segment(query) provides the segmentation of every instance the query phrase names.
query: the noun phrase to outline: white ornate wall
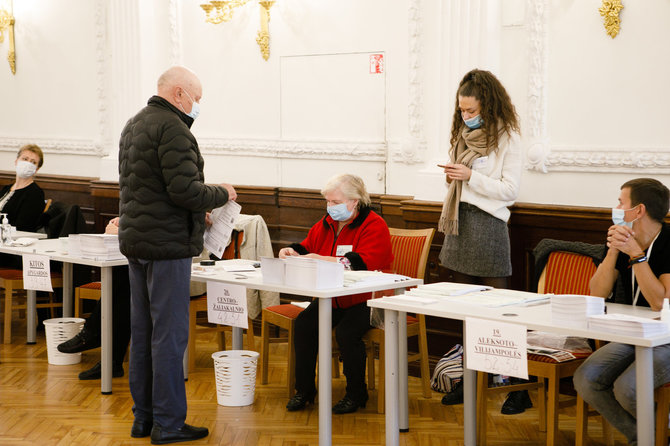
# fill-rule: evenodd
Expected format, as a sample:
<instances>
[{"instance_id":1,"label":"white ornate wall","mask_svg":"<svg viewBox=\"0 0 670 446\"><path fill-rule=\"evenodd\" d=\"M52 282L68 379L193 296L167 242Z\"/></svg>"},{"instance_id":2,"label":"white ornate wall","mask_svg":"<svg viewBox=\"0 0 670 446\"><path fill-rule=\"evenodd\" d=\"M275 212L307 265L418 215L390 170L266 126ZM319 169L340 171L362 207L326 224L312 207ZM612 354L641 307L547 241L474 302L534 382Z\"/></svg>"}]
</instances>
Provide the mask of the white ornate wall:
<instances>
[{"instance_id":1,"label":"white ornate wall","mask_svg":"<svg viewBox=\"0 0 670 446\"><path fill-rule=\"evenodd\" d=\"M614 40L606 35L598 10L600 1L534 0L349 0L278 0L271 10L269 61L262 60L254 38L259 25L259 7L254 0L236 11L233 21L219 25L206 24L198 0L15 0L17 74L12 76L4 60L8 43L0 44L0 95L0 164L11 168L17 147L30 141L42 145L47 156L43 172L115 179L118 135L125 122L154 93L156 77L171 64L182 63L196 70L204 84L202 114L193 128L205 154L207 181L254 185L319 188L329 174L347 170L363 176L372 192L409 195L430 201L444 198L443 176L435 165L445 160L456 85L464 73L474 66L494 71L505 84L521 116L526 163L519 200L536 203L611 206L620 183L634 176L650 175L670 184L670 137L667 133L670 64L664 42L670 41L670 3L666 0L624 1L621 32ZM369 75L365 62L370 54L384 54L385 73Z\"/></svg>"}]
</instances>

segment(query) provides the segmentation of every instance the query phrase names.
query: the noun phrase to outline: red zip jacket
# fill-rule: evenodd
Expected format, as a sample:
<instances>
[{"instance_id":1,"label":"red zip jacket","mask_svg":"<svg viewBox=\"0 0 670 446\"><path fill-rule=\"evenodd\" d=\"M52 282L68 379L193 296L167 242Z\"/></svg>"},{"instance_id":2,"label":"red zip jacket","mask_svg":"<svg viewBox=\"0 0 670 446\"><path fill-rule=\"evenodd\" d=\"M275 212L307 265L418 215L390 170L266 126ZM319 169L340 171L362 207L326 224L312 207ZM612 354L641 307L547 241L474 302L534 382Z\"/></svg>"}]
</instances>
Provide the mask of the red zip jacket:
<instances>
[{"instance_id":1,"label":"red zip jacket","mask_svg":"<svg viewBox=\"0 0 670 446\"><path fill-rule=\"evenodd\" d=\"M389 268L393 259L389 230L384 220L369 208L362 208L354 220L345 226L337 236L337 223L328 215L314 225L310 230L306 238L299 244L290 245L299 254L313 253L325 256L348 257L352 270L381 270ZM339 297L333 299L333 308L347 308L366 301L372 297L372 293L359 294ZM351 245L350 251L344 254L337 255L337 246Z\"/></svg>"}]
</instances>

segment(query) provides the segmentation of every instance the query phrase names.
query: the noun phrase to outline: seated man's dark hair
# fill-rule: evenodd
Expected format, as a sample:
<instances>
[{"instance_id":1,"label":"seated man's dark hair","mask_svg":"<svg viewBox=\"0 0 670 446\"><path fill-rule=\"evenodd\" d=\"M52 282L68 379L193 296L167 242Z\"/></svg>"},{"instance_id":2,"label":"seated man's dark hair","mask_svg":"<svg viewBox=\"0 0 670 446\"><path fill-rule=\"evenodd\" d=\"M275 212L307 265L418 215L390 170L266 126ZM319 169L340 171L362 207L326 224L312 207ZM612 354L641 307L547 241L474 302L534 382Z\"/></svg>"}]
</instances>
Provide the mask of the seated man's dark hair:
<instances>
[{"instance_id":1,"label":"seated man's dark hair","mask_svg":"<svg viewBox=\"0 0 670 446\"><path fill-rule=\"evenodd\" d=\"M631 205L636 206L640 204L644 204L647 212L652 219L662 223L668 212L670 205L670 192L666 186L657 180L650 178L638 178L625 182L620 189L629 188L630 190Z\"/></svg>"}]
</instances>

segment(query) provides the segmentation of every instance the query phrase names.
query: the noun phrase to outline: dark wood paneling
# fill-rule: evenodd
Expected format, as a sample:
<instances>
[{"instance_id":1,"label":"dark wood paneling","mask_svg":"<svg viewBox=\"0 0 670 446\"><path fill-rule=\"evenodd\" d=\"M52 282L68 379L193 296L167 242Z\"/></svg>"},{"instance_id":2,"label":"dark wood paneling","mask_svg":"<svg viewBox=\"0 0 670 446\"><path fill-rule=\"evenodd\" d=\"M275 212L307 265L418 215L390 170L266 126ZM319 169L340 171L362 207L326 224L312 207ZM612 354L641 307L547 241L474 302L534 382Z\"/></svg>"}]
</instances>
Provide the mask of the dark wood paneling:
<instances>
[{"instance_id":1,"label":"dark wood paneling","mask_svg":"<svg viewBox=\"0 0 670 446\"><path fill-rule=\"evenodd\" d=\"M611 214L609 208L558 206L518 203L511 208L510 231L513 271L510 287L521 290L530 290L534 276L532 251L540 240L547 238L595 243L603 243L607 229L611 224ZM242 206L242 213L262 215L267 223L275 252L286 245L303 240L311 226L325 214L325 201L318 190L307 189L246 186L236 186L238 201ZM101 232L109 219L118 214L118 183L101 181L92 178L51 175L38 175L37 183L44 189L47 198L79 205L91 223L95 222L96 231ZM372 195L373 209L381 215L390 227L405 228L417 228L436 227L443 203L414 200L411 196L388 195ZM433 363L455 343L462 340L462 323L436 318L428 318L429 352ZM439 266L438 256L444 236L438 232L434 237L428 262L426 282L450 281L449 271ZM0 172L0 184L8 184L14 180L14 172ZM286 299L295 300L294 296L282 296Z\"/></svg>"}]
</instances>

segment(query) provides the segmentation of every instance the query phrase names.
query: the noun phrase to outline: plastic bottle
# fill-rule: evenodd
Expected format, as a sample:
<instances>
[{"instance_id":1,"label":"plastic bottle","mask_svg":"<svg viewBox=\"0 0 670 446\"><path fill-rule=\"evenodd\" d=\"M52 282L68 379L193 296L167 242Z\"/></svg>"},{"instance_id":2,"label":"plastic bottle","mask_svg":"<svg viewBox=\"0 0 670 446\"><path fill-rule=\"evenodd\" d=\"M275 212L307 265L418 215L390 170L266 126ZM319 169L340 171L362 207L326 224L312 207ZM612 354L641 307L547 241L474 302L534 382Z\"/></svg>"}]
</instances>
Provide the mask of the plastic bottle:
<instances>
[{"instance_id":1,"label":"plastic bottle","mask_svg":"<svg viewBox=\"0 0 670 446\"><path fill-rule=\"evenodd\" d=\"M0 236L2 240L2 243L6 245L11 244L12 240L11 231L11 227L7 218L7 214L0 214L2 217L2 223L0 229Z\"/></svg>"},{"instance_id":2,"label":"plastic bottle","mask_svg":"<svg viewBox=\"0 0 670 446\"><path fill-rule=\"evenodd\" d=\"M661 321L665 322L668 325L670 325L670 303L668 298L664 299L661 311Z\"/></svg>"}]
</instances>

